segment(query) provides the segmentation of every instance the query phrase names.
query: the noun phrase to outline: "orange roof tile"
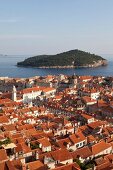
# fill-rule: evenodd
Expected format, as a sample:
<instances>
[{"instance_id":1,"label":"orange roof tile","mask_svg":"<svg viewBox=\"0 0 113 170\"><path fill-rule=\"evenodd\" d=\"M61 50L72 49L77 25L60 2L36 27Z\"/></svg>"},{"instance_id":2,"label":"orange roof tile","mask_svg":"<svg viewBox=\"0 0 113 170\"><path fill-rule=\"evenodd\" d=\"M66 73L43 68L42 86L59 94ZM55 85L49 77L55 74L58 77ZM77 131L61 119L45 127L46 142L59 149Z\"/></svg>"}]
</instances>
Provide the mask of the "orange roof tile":
<instances>
[{"instance_id":1,"label":"orange roof tile","mask_svg":"<svg viewBox=\"0 0 113 170\"><path fill-rule=\"evenodd\" d=\"M54 160L59 160L61 162L66 160L73 159L70 152L66 149L61 149L51 152L51 154Z\"/></svg>"},{"instance_id":2,"label":"orange roof tile","mask_svg":"<svg viewBox=\"0 0 113 170\"><path fill-rule=\"evenodd\" d=\"M8 159L5 149L0 149L0 161L4 161L8 160Z\"/></svg>"},{"instance_id":3,"label":"orange roof tile","mask_svg":"<svg viewBox=\"0 0 113 170\"><path fill-rule=\"evenodd\" d=\"M78 133L70 135L69 138L74 144L77 143L81 142L82 141L86 140L86 137L82 134L84 133L79 132Z\"/></svg>"},{"instance_id":4,"label":"orange roof tile","mask_svg":"<svg viewBox=\"0 0 113 170\"><path fill-rule=\"evenodd\" d=\"M88 158L88 157L92 156L92 153L90 149L86 146L85 147L75 150L77 151L71 152L71 154L73 158L74 159L75 159L79 156L84 159Z\"/></svg>"},{"instance_id":5,"label":"orange roof tile","mask_svg":"<svg viewBox=\"0 0 113 170\"><path fill-rule=\"evenodd\" d=\"M77 163L71 163L73 164L63 165L59 167L54 168L53 170L81 170L81 169Z\"/></svg>"},{"instance_id":6,"label":"orange roof tile","mask_svg":"<svg viewBox=\"0 0 113 170\"><path fill-rule=\"evenodd\" d=\"M36 161L34 161L26 164L26 168L28 166L30 170L39 170L37 169L42 170L47 170L46 166L40 161L38 160Z\"/></svg>"},{"instance_id":7,"label":"orange roof tile","mask_svg":"<svg viewBox=\"0 0 113 170\"><path fill-rule=\"evenodd\" d=\"M47 147L51 146L51 142L50 144L49 139L44 137L45 138L38 139L38 142L42 144L43 147Z\"/></svg>"},{"instance_id":8,"label":"orange roof tile","mask_svg":"<svg viewBox=\"0 0 113 170\"><path fill-rule=\"evenodd\" d=\"M91 147L91 150L94 155L98 154L103 151L111 147L111 145L110 144L105 142L106 141L100 141L100 142L96 144Z\"/></svg>"}]
</instances>

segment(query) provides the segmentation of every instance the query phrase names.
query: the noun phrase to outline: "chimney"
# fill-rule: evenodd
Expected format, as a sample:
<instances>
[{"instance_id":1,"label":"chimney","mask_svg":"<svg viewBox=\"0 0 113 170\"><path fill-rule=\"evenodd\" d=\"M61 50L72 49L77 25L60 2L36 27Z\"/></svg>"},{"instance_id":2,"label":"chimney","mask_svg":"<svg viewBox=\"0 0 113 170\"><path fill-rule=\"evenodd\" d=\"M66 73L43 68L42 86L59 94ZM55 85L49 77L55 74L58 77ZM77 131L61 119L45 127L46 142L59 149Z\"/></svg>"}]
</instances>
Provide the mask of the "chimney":
<instances>
[{"instance_id":1,"label":"chimney","mask_svg":"<svg viewBox=\"0 0 113 170\"><path fill-rule=\"evenodd\" d=\"M39 155L37 149L35 152L35 159L38 160L39 159Z\"/></svg>"}]
</instances>

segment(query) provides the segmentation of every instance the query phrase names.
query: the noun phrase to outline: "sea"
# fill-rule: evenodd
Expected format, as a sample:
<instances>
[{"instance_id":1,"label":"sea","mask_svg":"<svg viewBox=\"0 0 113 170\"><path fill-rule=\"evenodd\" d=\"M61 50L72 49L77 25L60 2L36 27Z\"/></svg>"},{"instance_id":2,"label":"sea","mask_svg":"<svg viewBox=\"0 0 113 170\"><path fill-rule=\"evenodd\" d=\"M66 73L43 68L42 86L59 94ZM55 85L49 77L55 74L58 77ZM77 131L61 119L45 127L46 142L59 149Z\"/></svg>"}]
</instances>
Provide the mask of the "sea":
<instances>
[{"instance_id":1,"label":"sea","mask_svg":"<svg viewBox=\"0 0 113 170\"><path fill-rule=\"evenodd\" d=\"M66 75L70 75L74 74L79 75L87 75L100 76L98 75L105 76L113 76L113 55L110 56L108 61L108 65L106 66L102 66L95 68L62 68L64 69L58 68L50 68L46 69L42 68L22 67L18 67L16 66L17 62L22 61L31 56L19 55L0 55L0 77L7 77L22 78L26 78L36 76L56 75L62 74ZM106 58L104 54L104 58L108 59Z\"/></svg>"}]
</instances>

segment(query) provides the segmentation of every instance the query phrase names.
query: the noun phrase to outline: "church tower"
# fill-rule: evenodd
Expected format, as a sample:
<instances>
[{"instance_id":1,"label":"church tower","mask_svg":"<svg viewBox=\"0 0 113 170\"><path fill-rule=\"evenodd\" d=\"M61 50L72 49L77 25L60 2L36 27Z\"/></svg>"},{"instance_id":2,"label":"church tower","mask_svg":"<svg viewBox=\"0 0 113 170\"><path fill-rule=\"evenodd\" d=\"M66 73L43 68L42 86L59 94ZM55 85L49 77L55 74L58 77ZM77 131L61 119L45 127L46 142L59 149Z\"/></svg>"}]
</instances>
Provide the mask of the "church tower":
<instances>
[{"instance_id":1,"label":"church tower","mask_svg":"<svg viewBox=\"0 0 113 170\"><path fill-rule=\"evenodd\" d=\"M12 96L12 100L15 101L17 100L17 91L15 86L13 86Z\"/></svg>"},{"instance_id":2,"label":"church tower","mask_svg":"<svg viewBox=\"0 0 113 170\"><path fill-rule=\"evenodd\" d=\"M78 79L78 78L75 74L75 72L72 76L72 83L73 87L77 87Z\"/></svg>"}]
</instances>

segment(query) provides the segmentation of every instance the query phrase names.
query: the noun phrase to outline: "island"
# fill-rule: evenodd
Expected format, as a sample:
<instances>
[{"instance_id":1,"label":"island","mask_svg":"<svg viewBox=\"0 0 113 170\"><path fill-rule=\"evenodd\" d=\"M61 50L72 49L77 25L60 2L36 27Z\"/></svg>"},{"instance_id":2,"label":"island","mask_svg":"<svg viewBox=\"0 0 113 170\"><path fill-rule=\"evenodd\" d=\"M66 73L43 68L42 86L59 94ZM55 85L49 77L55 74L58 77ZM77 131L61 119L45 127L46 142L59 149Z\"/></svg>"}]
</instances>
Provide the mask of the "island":
<instances>
[{"instance_id":1,"label":"island","mask_svg":"<svg viewBox=\"0 0 113 170\"><path fill-rule=\"evenodd\" d=\"M28 58L21 62L19 62L18 61L17 66L33 67L44 68L70 68L89 67L93 67L104 66L108 64L107 60L98 55L92 54L88 52L83 51L76 49L74 50L73 50L57 54L53 55L40 55Z\"/></svg>"}]
</instances>

